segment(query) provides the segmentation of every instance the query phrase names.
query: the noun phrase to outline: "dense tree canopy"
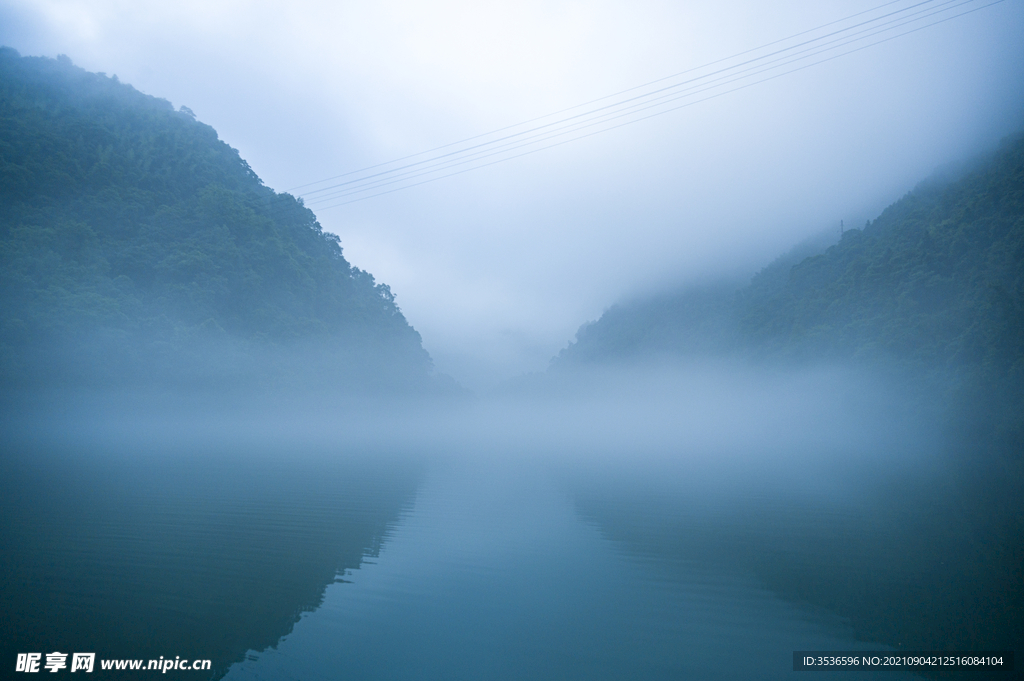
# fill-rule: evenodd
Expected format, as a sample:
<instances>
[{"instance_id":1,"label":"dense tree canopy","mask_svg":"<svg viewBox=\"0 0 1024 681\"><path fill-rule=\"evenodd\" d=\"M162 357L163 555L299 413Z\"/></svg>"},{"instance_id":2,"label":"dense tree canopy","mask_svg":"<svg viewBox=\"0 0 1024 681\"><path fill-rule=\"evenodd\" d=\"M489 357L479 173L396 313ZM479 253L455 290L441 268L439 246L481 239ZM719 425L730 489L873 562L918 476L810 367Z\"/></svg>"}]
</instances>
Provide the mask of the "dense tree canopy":
<instances>
[{"instance_id":1,"label":"dense tree canopy","mask_svg":"<svg viewBox=\"0 0 1024 681\"><path fill-rule=\"evenodd\" d=\"M431 361L386 287L344 260L338 238L323 232L314 214L293 197L267 189L243 159L185 107L175 111L169 102L145 95L109 76L85 72L66 59L24 58L6 47L0 51L0 334L1 374L11 383L70 382L91 376L99 380L152 380L156 375L203 376L276 372L294 374L296 356L279 350L302 348L304 358L319 357L315 376L330 364L332 381L386 367L408 375L426 375Z\"/></svg>"},{"instance_id":2,"label":"dense tree canopy","mask_svg":"<svg viewBox=\"0 0 1024 681\"><path fill-rule=\"evenodd\" d=\"M839 244L790 268L786 277L771 282L772 272L761 272L739 296L743 328L752 341L783 352L824 353L840 356L887 356L924 368L1021 370L1024 359L1024 176L1024 140L1017 139L952 182L936 178L920 185L860 230L847 230Z\"/></svg>"},{"instance_id":3,"label":"dense tree canopy","mask_svg":"<svg viewBox=\"0 0 1024 681\"><path fill-rule=\"evenodd\" d=\"M759 357L857 359L888 359L926 370L937 368L1021 372L1024 361L1024 138L1005 142L998 152L976 162L955 179L934 178L920 185L860 230L849 230L832 246L803 245L772 263L740 289L690 289L611 307L598 322L584 326L556 364L617 359L649 353L714 353L742 351Z\"/></svg>"},{"instance_id":4,"label":"dense tree canopy","mask_svg":"<svg viewBox=\"0 0 1024 681\"><path fill-rule=\"evenodd\" d=\"M987 432L1002 432L1015 451L1024 446L1024 261L1024 137L1005 141L996 151L954 172L936 176L918 186L861 229L847 230L835 245L807 243L773 262L741 288L689 289L613 306L597 321L581 328L575 341L553 363L563 369L600 362L632 360L653 355L687 356L728 355L775 362L818 361L852 362L880 367L904 382L944 395L961 415L973 409Z\"/></svg>"}]
</instances>

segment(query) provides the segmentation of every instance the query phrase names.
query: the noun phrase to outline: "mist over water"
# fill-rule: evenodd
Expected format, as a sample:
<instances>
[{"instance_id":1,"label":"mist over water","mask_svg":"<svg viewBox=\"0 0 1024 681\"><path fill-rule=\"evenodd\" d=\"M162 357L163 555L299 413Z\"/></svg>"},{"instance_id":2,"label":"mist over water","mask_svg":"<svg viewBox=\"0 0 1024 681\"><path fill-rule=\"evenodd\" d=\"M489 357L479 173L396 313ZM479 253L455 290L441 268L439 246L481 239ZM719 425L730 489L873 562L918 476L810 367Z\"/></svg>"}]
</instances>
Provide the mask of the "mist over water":
<instances>
[{"instance_id":1,"label":"mist over water","mask_svg":"<svg viewBox=\"0 0 1024 681\"><path fill-rule=\"evenodd\" d=\"M13 436L64 444L97 441L162 441L169 450L201 441L252 443L325 443L416 450L446 457L579 463L636 461L685 463L707 471L734 466L737 476L754 463L792 473L804 464L827 467L831 464L854 467L879 465L880 449L899 447L904 453L888 466L912 467L933 461L941 440L941 405L890 381L882 371L825 364L798 367L758 366L748 361L664 359L528 376L481 396L465 392L352 393L284 387L273 390L115 389L27 391L5 409L6 429ZM48 421L59 412L59 423Z\"/></svg>"},{"instance_id":2,"label":"mist over water","mask_svg":"<svg viewBox=\"0 0 1024 681\"><path fill-rule=\"evenodd\" d=\"M5 422L5 545L10 575L3 598L18 616L6 639L19 650L40 640L77 650L88 643L106 657L186 655L213 658L227 678L643 678L779 678L791 674L792 650L1010 648L1016 640L1013 544L991 519L976 524L956 483L956 464L943 448L937 407L894 387L884 374L835 365L772 368L733 361L658 362L529 378L491 395L357 401L287 392L268 398L242 394L97 394L39 398L46 418L26 400Z\"/></svg>"}]
</instances>

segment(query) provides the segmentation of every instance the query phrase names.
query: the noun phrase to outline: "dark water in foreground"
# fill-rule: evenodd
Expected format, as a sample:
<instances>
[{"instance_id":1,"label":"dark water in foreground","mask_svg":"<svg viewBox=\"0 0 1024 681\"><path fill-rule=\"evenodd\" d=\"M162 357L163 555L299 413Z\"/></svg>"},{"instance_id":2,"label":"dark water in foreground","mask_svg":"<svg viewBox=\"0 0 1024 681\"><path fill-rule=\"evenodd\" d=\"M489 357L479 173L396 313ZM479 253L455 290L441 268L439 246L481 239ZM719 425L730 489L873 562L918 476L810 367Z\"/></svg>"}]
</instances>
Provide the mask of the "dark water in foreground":
<instances>
[{"instance_id":1,"label":"dark water in foreground","mask_svg":"<svg viewBox=\"0 0 1024 681\"><path fill-rule=\"evenodd\" d=\"M10 672L18 652L96 652L98 658L210 658L216 678L243 679L791 679L793 650L1011 649L1019 639L1019 537L974 521L939 470L896 475L876 457L858 468L813 455L770 466L771 447L754 457L681 444L667 455L645 457L640 450L617 456L531 454L502 447L445 449L438 444L384 448L285 438L178 440L165 436L22 440L5 445L2 475L3 666ZM877 673L815 673L812 678L863 678ZM169 671L169 677L208 678L208 672ZM96 671L98 678L132 678L132 673Z\"/></svg>"}]
</instances>

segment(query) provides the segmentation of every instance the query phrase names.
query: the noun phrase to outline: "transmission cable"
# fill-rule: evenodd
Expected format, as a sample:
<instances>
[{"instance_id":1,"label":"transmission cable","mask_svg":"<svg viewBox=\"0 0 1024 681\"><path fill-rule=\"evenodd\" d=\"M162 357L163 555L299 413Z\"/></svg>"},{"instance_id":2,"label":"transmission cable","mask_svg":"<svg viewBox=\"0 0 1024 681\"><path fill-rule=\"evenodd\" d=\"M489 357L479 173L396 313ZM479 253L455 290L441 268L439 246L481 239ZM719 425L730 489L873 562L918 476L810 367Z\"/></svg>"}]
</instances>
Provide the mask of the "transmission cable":
<instances>
[{"instance_id":1,"label":"transmission cable","mask_svg":"<svg viewBox=\"0 0 1024 681\"><path fill-rule=\"evenodd\" d=\"M295 187L292 191L358 175L352 179L309 191L300 196L303 204L324 210L417 186L524 156L681 109L854 53L1001 3L997 0L828 57L727 89L721 88L764 75L880 35L945 14L975 2L971 0L924 0L783 48L671 84L662 85L668 81L739 58L897 4L903 0L893 0L874 7L717 60L542 116L410 155ZM619 97L615 101L516 132L510 131ZM673 106L668 105L715 90L722 90L702 98ZM431 154L428 158L386 169L390 166ZM655 85L662 87L639 94L631 94ZM445 172L468 164L474 165L449 172ZM595 127L599 128L579 135L575 134ZM528 147L534 147L520 153L512 153ZM437 154L454 146L458 149ZM568 138L546 144L561 137ZM399 186L377 191L395 184Z\"/></svg>"},{"instance_id":2,"label":"transmission cable","mask_svg":"<svg viewBox=\"0 0 1024 681\"><path fill-rule=\"evenodd\" d=\"M567 122L580 116L572 117L482 145L439 156L389 171L360 178L319 190L326 193L313 197L311 201L319 203L417 177L521 148L666 104L687 97L705 92L810 58L912 23L919 19L911 19L880 30L860 31L868 34L853 38L849 36L829 42L838 44L820 49L820 46L803 50L808 53L797 57L792 56L780 57L767 63L782 62L765 68L763 64L749 67L737 72L746 75L726 74L700 84L703 78L686 81L698 83L678 92L665 92L657 97L647 97L676 87L668 88L591 111L586 116L634 102L616 111L607 111L583 121ZM963 0L951 8L932 12L925 17L930 16L970 3L974 0ZM552 130L536 132L557 124L566 124ZM516 138L530 132L537 133L526 137ZM453 159L447 157L472 152ZM957 0L947 0L944 4L951 4Z\"/></svg>"}]
</instances>

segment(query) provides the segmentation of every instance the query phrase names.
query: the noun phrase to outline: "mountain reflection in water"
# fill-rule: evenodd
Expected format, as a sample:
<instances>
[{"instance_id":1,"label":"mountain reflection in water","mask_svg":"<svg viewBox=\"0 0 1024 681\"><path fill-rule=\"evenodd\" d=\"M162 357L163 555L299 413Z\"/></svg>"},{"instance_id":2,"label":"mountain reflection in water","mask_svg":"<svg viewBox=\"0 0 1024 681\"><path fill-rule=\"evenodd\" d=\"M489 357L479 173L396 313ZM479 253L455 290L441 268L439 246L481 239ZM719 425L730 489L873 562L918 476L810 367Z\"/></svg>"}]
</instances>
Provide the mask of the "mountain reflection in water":
<instances>
[{"instance_id":1,"label":"mountain reflection in water","mask_svg":"<svg viewBox=\"0 0 1024 681\"><path fill-rule=\"evenodd\" d=\"M350 575L351 583L329 586L322 608L303 617L289 637L273 649L253 656L229 670L227 679L681 679L790 678L794 649L864 649L872 647L855 640L848 624L821 609L791 605L763 588L754 574L740 566L724 566L695 561L671 565L640 556L621 543L607 540L597 526L582 521L549 469L491 460L456 463L434 469L422 486L413 509L397 525L377 561ZM826 673L817 678L846 678Z\"/></svg>"},{"instance_id":2,"label":"mountain reflection in water","mask_svg":"<svg viewBox=\"0 0 1024 681\"><path fill-rule=\"evenodd\" d=\"M415 465L396 466L389 456L347 452L342 448L311 451L252 447L194 446L183 450L154 443L121 446L108 442L101 446L8 445L2 464L4 584L0 592L5 664L21 651L95 652L98 658L210 658L218 675L250 649L262 650L289 633L301 614L319 607L326 587L344 570L358 568L366 556L375 556L390 526L412 498L419 473Z\"/></svg>"},{"instance_id":3,"label":"mountain reflection in water","mask_svg":"<svg viewBox=\"0 0 1024 681\"><path fill-rule=\"evenodd\" d=\"M794 650L1014 649L1021 638L1021 535L1013 517L1012 488L981 474L971 482L928 434L929 412L898 409L891 393L834 372L759 375L710 368L603 386L417 409L348 413L331 402L312 412L307 405L234 424L217 412L193 414L175 423L90 431L91 417L48 424L65 435L46 437L38 423L20 428L32 437L7 438L0 473L4 579L0 595L5 656L31 651L96 652L98 658L211 658L215 676L233 679L570 679L789 678Z\"/></svg>"}]
</instances>

